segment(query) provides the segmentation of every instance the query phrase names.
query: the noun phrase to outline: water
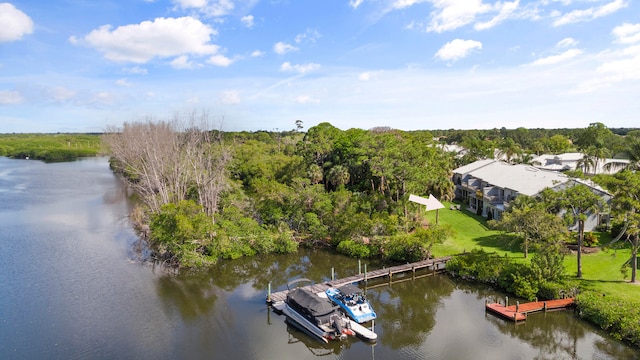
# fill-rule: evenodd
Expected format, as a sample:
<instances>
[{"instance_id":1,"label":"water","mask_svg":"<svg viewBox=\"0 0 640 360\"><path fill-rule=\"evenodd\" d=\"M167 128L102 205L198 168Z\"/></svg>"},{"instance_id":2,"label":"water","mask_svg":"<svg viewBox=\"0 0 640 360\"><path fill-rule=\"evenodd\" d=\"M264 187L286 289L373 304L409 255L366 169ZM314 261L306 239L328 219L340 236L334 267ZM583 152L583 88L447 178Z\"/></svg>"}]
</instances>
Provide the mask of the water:
<instances>
[{"instance_id":1,"label":"water","mask_svg":"<svg viewBox=\"0 0 640 360\"><path fill-rule=\"evenodd\" d=\"M575 318L571 311L531 315L525 323L517 325L484 313L484 299L501 295L485 287L456 282L443 275L411 279L389 285L383 282L368 284L367 294L378 315L374 325L380 339L373 345L354 339L346 342L323 345L290 327L265 305L266 290L270 281L274 291L284 289L291 278L306 277L318 282L329 279L333 266L338 277L349 276L359 271L356 260L318 250L303 249L296 255L258 257L221 262L210 270L169 275L140 260L139 243L127 219L131 204L122 185L110 172L105 158L94 158L68 163L45 164L41 162L0 158L0 359L312 359L317 357L345 359L636 359L638 352L610 338L597 329ZM369 269L379 268L380 264L368 263Z\"/></svg>"}]
</instances>

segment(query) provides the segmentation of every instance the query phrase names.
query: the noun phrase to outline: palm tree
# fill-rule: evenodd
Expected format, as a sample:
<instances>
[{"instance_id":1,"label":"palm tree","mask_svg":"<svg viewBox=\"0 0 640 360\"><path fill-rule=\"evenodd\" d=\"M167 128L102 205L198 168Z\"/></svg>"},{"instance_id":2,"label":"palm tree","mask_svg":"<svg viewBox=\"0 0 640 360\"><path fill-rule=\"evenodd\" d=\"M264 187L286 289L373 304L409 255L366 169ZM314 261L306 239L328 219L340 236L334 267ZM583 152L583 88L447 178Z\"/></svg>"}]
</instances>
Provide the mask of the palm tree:
<instances>
[{"instance_id":1,"label":"palm tree","mask_svg":"<svg viewBox=\"0 0 640 360\"><path fill-rule=\"evenodd\" d=\"M509 138L504 138L499 145L498 150L498 155L505 158L507 163L512 163L513 158L518 158L522 152L521 146L514 141L513 139Z\"/></svg>"}]
</instances>

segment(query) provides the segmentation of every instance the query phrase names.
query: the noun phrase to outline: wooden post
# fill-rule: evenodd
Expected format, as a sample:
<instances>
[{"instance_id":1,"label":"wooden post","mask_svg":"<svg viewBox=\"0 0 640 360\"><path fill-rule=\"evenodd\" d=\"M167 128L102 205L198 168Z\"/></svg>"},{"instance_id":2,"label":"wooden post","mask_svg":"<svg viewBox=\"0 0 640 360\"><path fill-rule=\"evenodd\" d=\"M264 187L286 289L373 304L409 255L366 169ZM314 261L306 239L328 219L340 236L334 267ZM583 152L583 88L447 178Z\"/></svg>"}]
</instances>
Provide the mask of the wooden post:
<instances>
[{"instance_id":1,"label":"wooden post","mask_svg":"<svg viewBox=\"0 0 640 360\"><path fill-rule=\"evenodd\" d=\"M519 310L519 301L516 301L516 314Z\"/></svg>"},{"instance_id":2,"label":"wooden post","mask_svg":"<svg viewBox=\"0 0 640 360\"><path fill-rule=\"evenodd\" d=\"M268 287L267 302L270 303L271 303L271 282L268 283Z\"/></svg>"},{"instance_id":3,"label":"wooden post","mask_svg":"<svg viewBox=\"0 0 640 360\"><path fill-rule=\"evenodd\" d=\"M547 310L547 303L546 300L543 304L543 309L545 313Z\"/></svg>"},{"instance_id":4,"label":"wooden post","mask_svg":"<svg viewBox=\"0 0 640 360\"><path fill-rule=\"evenodd\" d=\"M367 279L367 265L365 262L364 267L364 281L366 285Z\"/></svg>"},{"instance_id":5,"label":"wooden post","mask_svg":"<svg viewBox=\"0 0 640 360\"><path fill-rule=\"evenodd\" d=\"M358 259L358 274L360 275L362 273L361 270L361 261L362 260Z\"/></svg>"},{"instance_id":6,"label":"wooden post","mask_svg":"<svg viewBox=\"0 0 640 360\"><path fill-rule=\"evenodd\" d=\"M505 307L508 307L508 296L506 296L505 299Z\"/></svg>"},{"instance_id":7,"label":"wooden post","mask_svg":"<svg viewBox=\"0 0 640 360\"><path fill-rule=\"evenodd\" d=\"M415 265L412 265L412 279L415 280Z\"/></svg>"},{"instance_id":8,"label":"wooden post","mask_svg":"<svg viewBox=\"0 0 640 360\"><path fill-rule=\"evenodd\" d=\"M335 270L333 266L331 269L331 280L334 281L335 279Z\"/></svg>"}]
</instances>

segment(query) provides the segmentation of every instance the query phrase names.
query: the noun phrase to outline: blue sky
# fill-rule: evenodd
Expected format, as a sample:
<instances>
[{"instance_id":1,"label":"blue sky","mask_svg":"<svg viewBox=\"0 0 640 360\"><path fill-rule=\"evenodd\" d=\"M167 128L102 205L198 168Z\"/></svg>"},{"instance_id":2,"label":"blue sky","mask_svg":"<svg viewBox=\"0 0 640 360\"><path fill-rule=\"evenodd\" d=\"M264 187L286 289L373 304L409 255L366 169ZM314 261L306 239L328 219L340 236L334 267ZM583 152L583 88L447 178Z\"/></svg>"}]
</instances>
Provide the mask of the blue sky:
<instances>
[{"instance_id":1,"label":"blue sky","mask_svg":"<svg viewBox=\"0 0 640 360\"><path fill-rule=\"evenodd\" d=\"M432 129L542 128L582 128L599 121L610 127L640 127L640 4L631 0L551 0L529 1L443 0L23 0L0 2L0 132L101 132L108 126L148 119L166 120L192 113L206 113L213 126L226 131L291 130L300 119L306 129L324 121L342 129L386 126L403 130Z\"/></svg>"}]
</instances>

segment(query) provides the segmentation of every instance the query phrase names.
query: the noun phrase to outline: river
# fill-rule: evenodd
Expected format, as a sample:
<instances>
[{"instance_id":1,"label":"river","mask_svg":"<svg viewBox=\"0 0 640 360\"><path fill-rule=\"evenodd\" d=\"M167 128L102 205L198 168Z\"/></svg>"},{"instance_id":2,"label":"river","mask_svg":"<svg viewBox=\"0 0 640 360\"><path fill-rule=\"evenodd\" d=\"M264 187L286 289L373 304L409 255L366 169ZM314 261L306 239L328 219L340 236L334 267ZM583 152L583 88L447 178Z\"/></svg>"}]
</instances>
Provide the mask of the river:
<instances>
[{"instance_id":1,"label":"river","mask_svg":"<svg viewBox=\"0 0 640 360\"><path fill-rule=\"evenodd\" d=\"M317 282L330 279L332 266L338 278L358 272L357 260L319 250L301 249L296 255L255 257L221 262L209 270L168 274L141 260L141 246L127 218L132 204L123 185L109 170L106 158L90 158L73 162L48 164L31 160L14 160L0 157L0 359L313 359L319 356L331 359L637 359L637 351L620 343L566 311L530 315L526 322L516 325L484 313L484 299L504 296L487 287L455 281L444 275L410 279L390 285L383 282L367 284L367 295L379 316L374 325L379 338L373 345L354 339L345 342L323 345L291 328L264 303L270 281L274 291L284 289L288 280L305 276ZM367 262L369 270L381 265Z\"/></svg>"}]
</instances>

